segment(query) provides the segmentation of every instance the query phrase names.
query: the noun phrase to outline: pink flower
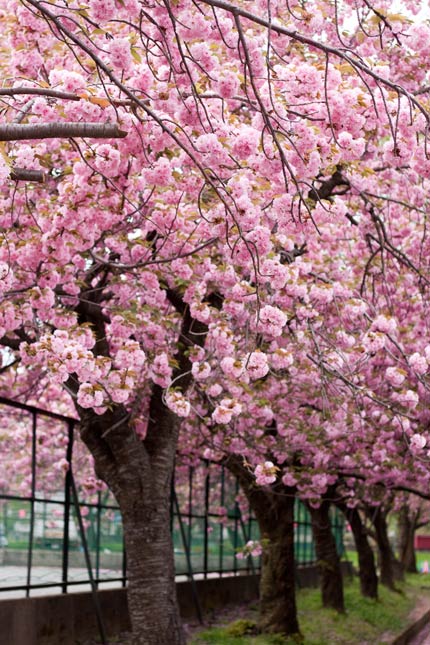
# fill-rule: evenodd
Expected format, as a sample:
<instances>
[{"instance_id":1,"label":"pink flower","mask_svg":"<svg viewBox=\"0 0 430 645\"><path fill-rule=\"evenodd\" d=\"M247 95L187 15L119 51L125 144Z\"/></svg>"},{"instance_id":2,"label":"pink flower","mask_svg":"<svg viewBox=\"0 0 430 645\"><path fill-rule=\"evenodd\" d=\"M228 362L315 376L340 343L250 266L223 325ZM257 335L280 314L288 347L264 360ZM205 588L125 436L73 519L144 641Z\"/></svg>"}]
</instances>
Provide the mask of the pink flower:
<instances>
[{"instance_id":1,"label":"pink flower","mask_svg":"<svg viewBox=\"0 0 430 645\"><path fill-rule=\"evenodd\" d=\"M297 480L292 474L287 472L287 473L284 474L282 478L282 481L285 486L294 486L297 484Z\"/></svg>"},{"instance_id":2,"label":"pink flower","mask_svg":"<svg viewBox=\"0 0 430 645\"><path fill-rule=\"evenodd\" d=\"M260 141L261 134L256 129L246 125L242 125L241 129L238 135L235 137L232 149L235 156L239 157L241 159L245 159L257 152Z\"/></svg>"},{"instance_id":3,"label":"pink flower","mask_svg":"<svg viewBox=\"0 0 430 645\"><path fill-rule=\"evenodd\" d=\"M401 386L405 379L405 375L402 371L395 367L388 367L385 372L386 377L388 381L392 386L397 387Z\"/></svg>"},{"instance_id":4,"label":"pink flower","mask_svg":"<svg viewBox=\"0 0 430 645\"><path fill-rule=\"evenodd\" d=\"M11 267L5 262L0 261L0 293L7 291L11 287L13 280L14 275Z\"/></svg>"},{"instance_id":5,"label":"pink flower","mask_svg":"<svg viewBox=\"0 0 430 645\"><path fill-rule=\"evenodd\" d=\"M61 458L57 464L57 467L64 472L66 472L69 470L70 466L69 462L64 458Z\"/></svg>"},{"instance_id":6,"label":"pink flower","mask_svg":"<svg viewBox=\"0 0 430 645\"><path fill-rule=\"evenodd\" d=\"M411 436L410 441L410 447L418 451L424 448L427 442L426 438L419 434L415 434Z\"/></svg>"},{"instance_id":7,"label":"pink flower","mask_svg":"<svg viewBox=\"0 0 430 645\"><path fill-rule=\"evenodd\" d=\"M267 355L261 351L257 350L254 352L250 353L245 361L245 366L248 373L252 380L258 379L264 377L268 373L269 369Z\"/></svg>"},{"instance_id":8,"label":"pink flower","mask_svg":"<svg viewBox=\"0 0 430 645\"><path fill-rule=\"evenodd\" d=\"M211 368L208 362L196 362L192 364L192 373L195 380L199 381L208 378L211 372Z\"/></svg>"},{"instance_id":9,"label":"pink flower","mask_svg":"<svg viewBox=\"0 0 430 645\"><path fill-rule=\"evenodd\" d=\"M110 62L113 68L117 71L127 71L132 66L133 60L131 55L129 39L125 38L115 38L109 43Z\"/></svg>"},{"instance_id":10,"label":"pink flower","mask_svg":"<svg viewBox=\"0 0 430 645\"><path fill-rule=\"evenodd\" d=\"M207 394L212 397L216 397L220 395L223 389L221 385L216 383L210 386L209 386L207 390Z\"/></svg>"},{"instance_id":11,"label":"pink flower","mask_svg":"<svg viewBox=\"0 0 430 645\"><path fill-rule=\"evenodd\" d=\"M256 483L259 485L267 485L272 483L276 481L278 468L270 461L267 461L263 464L257 465L255 469L254 474L256 478Z\"/></svg>"},{"instance_id":12,"label":"pink flower","mask_svg":"<svg viewBox=\"0 0 430 645\"><path fill-rule=\"evenodd\" d=\"M417 393L411 390L407 390L406 392L402 393L399 397L400 400L403 405L412 410L415 409L419 401L419 397Z\"/></svg>"},{"instance_id":13,"label":"pink flower","mask_svg":"<svg viewBox=\"0 0 430 645\"><path fill-rule=\"evenodd\" d=\"M0 155L0 182L4 182L5 181L9 178L10 174L10 167L6 162L2 155Z\"/></svg>"},{"instance_id":14,"label":"pink flower","mask_svg":"<svg viewBox=\"0 0 430 645\"><path fill-rule=\"evenodd\" d=\"M266 306L262 307L257 318L257 330L268 335L276 337L282 335L282 330L287 321L287 317L285 313L278 308L267 304Z\"/></svg>"},{"instance_id":15,"label":"pink flower","mask_svg":"<svg viewBox=\"0 0 430 645\"><path fill-rule=\"evenodd\" d=\"M223 372L229 377L233 379L239 378L243 374L244 368L242 359L235 359L231 356L227 356L221 360L220 365Z\"/></svg>"},{"instance_id":16,"label":"pink flower","mask_svg":"<svg viewBox=\"0 0 430 645\"><path fill-rule=\"evenodd\" d=\"M89 0L89 8L92 16L96 21L101 22L107 21L112 19L115 15L116 11L115 0Z\"/></svg>"},{"instance_id":17,"label":"pink flower","mask_svg":"<svg viewBox=\"0 0 430 645\"><path fill-rule=\"evenodd\" d=\"M119 368L124 366L142 368L146 361L146 356L144 351L140 349L138 342L132 340L128 340L121 349L119 349L115 357L115 366Z\"/></svg>"},{"instance_id":18,"label":"pink flower","mask_svg":"<svg viewBox=\"0 0 430 645\"><path fill-rule=\"evenodd\" d=\"M49 77L51 85L56 86L61 86L65 91L75 93L84 90L87 84L85 78L79 73L68 70L59 70L55 69L50 72Z\"/></svg>"},{"instance_id":19,"label":"pink flower","mask_svg":"<svg viewBox=\"0 0 430 645\"><path fill-rule=\"evenodd\" d=\"M165 401L168 408L174 412L177 416L182 417L186 417L190 414L191 408L190 402L183 396L183 394L177 391L170 391L166 396Z\"/></svg>"},{"instance_id":20,"label":"pink flower","mask_svg":"<svg viewBox=\"0 0 430 645\"><path fill-rule=\"evenodd\" d=\"M383 315L378 315L374 320L371 326L372 331L384 332L384 333L393 335L397 329L397 324L394 318L388 318Z\"/></svg>"},{"instance_id":21,"label":"pink flower","mask_svg":"<svg viewBox=\"0 0 430 645\"><path fill-rule=\"evenodd\" d=\"M368 353L372 354L380 350L385 347L385 342L386 338L383 333L370 331L363 336L363 345Z\"/></svg>"},{"instance_id":22,"label":"pink flower","mask_svg":"<svg viewBox=\"0 0 430 645\"><path fill-rule=\"evenodd\" d=\"M312 486L320 492L320 493L324 493L326 489L327 485L327 475L323 474L317 474L312 476Z\"/></svg>"},{"instance_id":23,"label":"pink flower","mask_svg":"<svg viewBox=\"0 0 430 645\"><path fill-rule=\"evenodd\" d=\"M270 363L274 369L285 369L289 367L293 364L294 360L292 354L284 348L277 348L274 353L270 355Z\"/></svg>"},{"instance_id":24,"label":"pink flower","mask_svg":"<svg viewBox=\"0 0 430 645\"><path fill-rule=\"evenodd\" d=\"M162 387L168 387L171 381L172 369L169 364L169 360L167 354L163 352L155 357L150 369L150 376L154 382Z\"/></svg>"},{"instance_id":25,"label":"pink flower","mask_svg":"<svg viewBox=\"0 0 430 645\"><path fill-rule=\"evenodd\" d=\"M98 388L87 382L80 385L78 392L77 401L79 405L83 408L91 408L98 407L102 405L104 400L103 391Z\"/></svg>"},{"instance_id":26,"label":"pink flower","mask_svg":"<svg viewBox=\"0 0 430 645\"><path fill-rule=\"evenodd\" d=\"M228 424L231 420L233 416L237 416L242 412L242 407L239 403L232 399L226 398L221 400L220 404L217 406L212 414L212 419L215 423L224 424Z\"/></svg>"},{"instance_id":27,"label":"pink flower","mask_svg":"<svg viewBox=\"0 0 430 645\"><path fill-rule=\"evenodd\" d=\"M94 165L101 173L108 177L114 177L118 175L121 158L118 150L109 144L102 144L97 146L96 150L96 155Z\"/></svg>"},{"instance_id":28,"label":"pink flower","mask_svg":"<svg viewBox=\"0 0 430 645\"><path fill-rule=\"evenodd\" d=\"M260 542L252 540L249 540L244 546L235 556L239 559L244 559L249 556L257 557L261 556L263 552L263 548Z\"/></svg>"},{"instance_id":29,"label":"pink flower","mask_svg":"<svg viewBox=\"0 0 430 645\"><path fill-rule=\"evenodd\" d=\"M238 79L236 75L229 71L223 73L217 84L219 93L222 98L232 98L238 92L240 84Z\"/></svg>"},{"instance_id":30,"label":"pink flower","mask_svg":"<svg viewBox=\"0 0 430 645\"><path fill-rule=\"evenodd\" d=\"M409 365L418 375L422 375L426 373L428 369L428 363L425 357L421 355L417 352L414 352L409 358Z\"/></svg>"}]
</instances>

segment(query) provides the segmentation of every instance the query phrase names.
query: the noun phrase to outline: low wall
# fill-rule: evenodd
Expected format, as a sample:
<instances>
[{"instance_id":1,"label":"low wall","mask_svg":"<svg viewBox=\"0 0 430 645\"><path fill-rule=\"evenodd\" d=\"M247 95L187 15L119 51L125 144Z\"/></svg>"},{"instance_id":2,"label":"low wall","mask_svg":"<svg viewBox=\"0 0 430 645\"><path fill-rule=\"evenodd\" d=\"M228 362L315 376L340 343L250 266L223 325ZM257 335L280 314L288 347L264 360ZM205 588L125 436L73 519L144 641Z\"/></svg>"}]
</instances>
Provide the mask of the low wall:
<instances>
[{"instance_id":1,"label":"low wall","mask_svg":"<svg viewBox=\"0 0 430 645\"><path fill-rule=\"evenodd\" d=\"M62 550L34 549L32 553L32 562L33 566L55 567L62 566ZM28 553L26 549L16 549L6 548L0 550L0 562L5 565L14 566L27 566L28 557ZM106 569L121 570L123 558L122 553L109 553L101 552L99 555L99 566ZM68 554L69 567L81 567L86 568L84 552L70 550ZM91 562L95 563L95 553L90 552Z\"/></svg>"},{"instance_id":2,"label":"low wall","mask_svg":"<svg viewBox=\"0 0 430 645\"><path fill-rule=\"evenodd\" d=\"M97 635L97 622L91 592L18 599L0 600L0 645L70 645L75 645L77 640L87 639ZM199 601L202 611L206 612L239 601L257 600L259 576L238 575L195 581ZM125 588L97 591L106 631L109 637L130 629ZM195 617L196 611L191 582L178 582L177 591L181 614L185 619ZM297 569L297 582L299 586L310 586L318 584L318 576L316 566ZM343 563L344 574L352 574L350 563Z\"/></svg>"}]
</instances>

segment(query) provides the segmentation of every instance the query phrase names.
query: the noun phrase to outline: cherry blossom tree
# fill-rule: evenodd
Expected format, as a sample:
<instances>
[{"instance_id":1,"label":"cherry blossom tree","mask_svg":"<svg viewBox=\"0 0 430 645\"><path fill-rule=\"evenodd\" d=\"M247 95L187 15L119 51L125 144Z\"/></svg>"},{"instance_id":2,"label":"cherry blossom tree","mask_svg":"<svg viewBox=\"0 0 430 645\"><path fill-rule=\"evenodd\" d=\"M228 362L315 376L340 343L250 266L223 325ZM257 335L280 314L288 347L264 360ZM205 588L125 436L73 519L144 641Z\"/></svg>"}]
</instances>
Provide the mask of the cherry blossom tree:
<instances>
[{"instance_id":1,"label":"cherry blossom tree","mask_svg":"<svg viewBox=\"0 0 430 645\"><path fill-rule=\"evenodd\" d=\"M0 3L3 24L1 157L0 336L4 348L6 388L13 370L35 396L54 383L70 396L81 420L81 436L93 456L96 473L113 491L122 511L129 573L129 602L135 644L184 643L176 604L169 520L170 485L181 419L191 417L208 452L246 456L250 466L239 465L243 476L255 470L258 484L281 482L308 499L320 498L341 473L347 480L373 469L373 481L382 479L406 487L416 483L417 469L399 467L401 460L424 449L427 357L425 339L427 236L423 227L429 171L427 140L429 117L426 106L428 25L412 20L418 3L404 2L410 16L392 13L389 2L228 3L222 0L177 3L101 0L50 2L25 0ZM412 321L401 340L397 319L404 315ZM389 464L384 451L389 443L397 460ZM278 625L283 632L296 632L297 624ZM399 301L414 289L414 302ZM277 514L289 524L290 510Z\"/></svg>"}]
</instances>

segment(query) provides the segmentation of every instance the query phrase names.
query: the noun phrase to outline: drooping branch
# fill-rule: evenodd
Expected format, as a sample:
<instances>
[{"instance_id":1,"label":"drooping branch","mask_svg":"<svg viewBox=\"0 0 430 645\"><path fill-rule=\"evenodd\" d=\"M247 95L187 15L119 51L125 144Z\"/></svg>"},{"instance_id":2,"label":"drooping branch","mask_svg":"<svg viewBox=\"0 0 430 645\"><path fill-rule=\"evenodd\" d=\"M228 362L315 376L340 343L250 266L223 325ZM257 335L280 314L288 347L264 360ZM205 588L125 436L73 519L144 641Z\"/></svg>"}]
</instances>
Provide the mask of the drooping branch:
<instances>
[{"instance_id":1,"label":"drooping branch","mask_svg":"<svg viewBox=\"0 0 430 645\"><path fill-rule=\"evenodd\" d=\"M54 122L50 123L26 124L4 124L0 125L0 141L10 141L36 139L57 138L83 137L88 138L122 138L127 136L127 132L120 129L117 124L109 123L92 123L70 122Z\"/></svg>"},{"instance_id":2,"label":"drooping branch","mask_svg":"<svg viewBox=\"0 0 430 645\"><path fill-rule=\"evenodd\" d=\"M332 55L348 63L357 73L362 72L384 86L407 98L423 115L428 123L430 120L430 115L424 106L415 98L414 93L409 91L400 85L383 77L376 72L361 59L355 56L353 51L347 51L319 41L288 28L279 23L269 20L224 0L202 0L202 3L210 6L219 8L227 12L236 18L240 17L246 19L267 29L272 32L289 37L292 40L311 47L323 52L327 55ZM38 3L34 0L26 0L37 7Z\"/></svg>"},{"instance_id":3,"label":"drooping branch","mask_svg":"<svg viewBox=\"0 0 430 645\"><path fill-rule=\"evenodd\" d=\"M130 99L135 106L143 110L160 128L165 133L183 150L195 165L208 185L213 189L228 212L233 215L223 194L213 180L211 174L198 159L193 150L183 142L174 129L169 127L161 117L159 116L150 108L146 99L141 99L113 73L109 66L103 62L101 58L95 54L91 47L68 29L56 15L44 6L37 0L26 0L26 3L33 7L51 24L55 25L59 32L80 48L81 51L86 53L95 63L100 71L103 71L110 80L122 93Z\"/></svg>"},{"instance_id":4,"label":"drooping branch","mask_svg":"<svg viewBox=\"0 0 430 645\"><path fill-rule=\"evenodd\" d=\"M373 485L382 486L389 492L393 492L397 491L409 493L413 494L422 499L426 500L430 500L430 494L415 488L404 485L395 485L387 484L382 478L381 480L373 481L372 483ZM338 475L346 479L347 478L357 479L361 481L366 481L366 476L359 473L349 472L339 472Z\"/></svg>"}]
</instances>

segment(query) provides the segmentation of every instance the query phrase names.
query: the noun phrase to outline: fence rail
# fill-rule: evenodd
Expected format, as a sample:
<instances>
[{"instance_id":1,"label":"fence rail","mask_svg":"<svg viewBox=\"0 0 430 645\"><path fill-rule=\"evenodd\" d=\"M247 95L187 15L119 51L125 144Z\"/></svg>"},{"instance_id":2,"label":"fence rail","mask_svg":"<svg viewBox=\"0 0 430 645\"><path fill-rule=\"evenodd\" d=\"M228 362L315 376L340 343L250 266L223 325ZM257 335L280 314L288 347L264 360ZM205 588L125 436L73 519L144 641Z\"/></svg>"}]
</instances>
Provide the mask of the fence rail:
<instances>
[{"instance_id":1,"label":"fence rail","mask_svg":"<svg viewBox=\"0 0 430 645\"><path fill-rule=\"evenodd\" d=\"M88 487L88 478L81 475L89 470L87 453L75 438L77 421L72 419L0 397L0 598L23 592L27 595L49 591L66 593L89 583L93 591L100 587L126 584L126 561L119 508L109 491ZM235 478L221 465L203 462L196 467L177 467L172 494L171 526L174 546L176 573L192 580L197 576L221 575L259 571L259 559L250 557L239 559L236 554L250 540L259 540L258 526ZM304 506L296 500L295 515L295 539L296 561L299 566L316 562L309 515ZM340 552L342 551L343 522L337 512L333 519L333 526ZM55 436L54 449L47 443L47 436Z\"/></svg>"}]
</instances>

